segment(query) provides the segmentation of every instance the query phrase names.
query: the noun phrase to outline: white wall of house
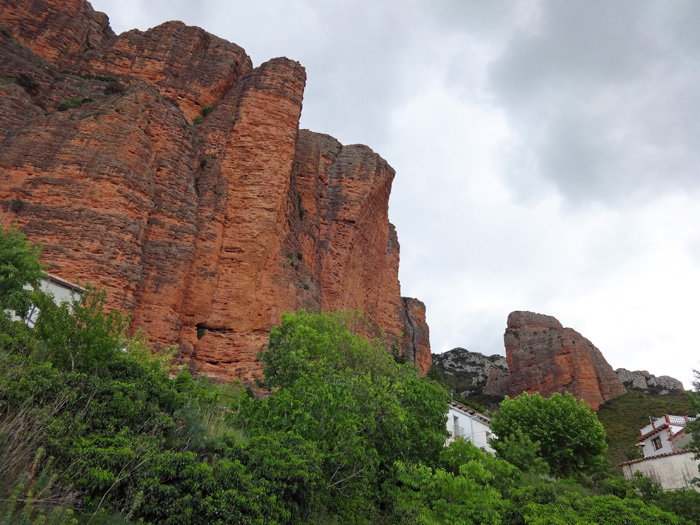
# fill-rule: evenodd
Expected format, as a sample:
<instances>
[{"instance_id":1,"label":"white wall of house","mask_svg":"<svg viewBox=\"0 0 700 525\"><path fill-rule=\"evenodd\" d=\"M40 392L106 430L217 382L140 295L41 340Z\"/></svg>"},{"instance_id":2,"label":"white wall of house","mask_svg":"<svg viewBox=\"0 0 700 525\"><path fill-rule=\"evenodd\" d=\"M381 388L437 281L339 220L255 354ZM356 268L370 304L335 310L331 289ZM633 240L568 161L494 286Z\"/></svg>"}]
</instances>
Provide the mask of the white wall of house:
<instances>
[{"instance_id":1,"label":"white wall of house","mask_svg":"<svg viewBox=\"0 0 700 525\"><path fill-rule=\"evenodd\" d=\"M40 281L39 289L51 295L56 304L60 304L64 302L70 303L75 297L79 297L86 289L53 275L46 275L48 276ZM39 309L35 307L31 307L25 320L29 326L33 326L38 317ZM28 284L25 288L32 289ZM16 320L20 317L13 316Z\"/></svg>"},{"instance_id":2,"label":"white wall of house","mask_svg":"<svg viewBox=\"0 0 700 525\"><path fill-rule=\"evenodd\" d=\"M494 452L488 441L494 437L488 424L491 421L483 415L464 410L454 406L450 406L448 411L447 428L450 434L446 441L446 445L458 439L464 439L469 441L476 446L484 449L489 452Z\"/></svg>"},{"instance_id":3,"label":"white wall of house","mask_svg":"<svg viewBox=\"0 0 700 525\"><path fill-rule=\"evenodd\" d=\"M642 446L642 451L645 457L652 457L680 451L680 443L673 439L676 436L683 430L688 422L696 418L685 416L667 415L654 419L646 426L640 430L640 443Z\"/></svg>"},{"instance_id":4,"label":"white wall of house","mask_svg":"<svg viewBox=\"0 0 700 525\"><path fill-rule=\"evenodd\" d=\"M642 441L642 451L645 457L651 457L674 452L674 449L670 440L669 429L667 428L663 428ZM659 444L661 448L657 448ZM676 432L680 430L679 428ZM655 440L657 444L655 445Z\"/></svg>"},{"instance_id":5,"label":"white wall of house","mask_svg":"<svg viewBox=\"0 0 700 525\"><path fill-rule=\"evenodd\" d=\"M624 477L632 481L636 470L660 484L664 490L674 490L684 488L693 488L700 492L700 488L696 486L691 486L692 479L699 476L698 461L692 452L683 452L665 456L656 456L621 464Z\"/></svg>"}]
</instances>

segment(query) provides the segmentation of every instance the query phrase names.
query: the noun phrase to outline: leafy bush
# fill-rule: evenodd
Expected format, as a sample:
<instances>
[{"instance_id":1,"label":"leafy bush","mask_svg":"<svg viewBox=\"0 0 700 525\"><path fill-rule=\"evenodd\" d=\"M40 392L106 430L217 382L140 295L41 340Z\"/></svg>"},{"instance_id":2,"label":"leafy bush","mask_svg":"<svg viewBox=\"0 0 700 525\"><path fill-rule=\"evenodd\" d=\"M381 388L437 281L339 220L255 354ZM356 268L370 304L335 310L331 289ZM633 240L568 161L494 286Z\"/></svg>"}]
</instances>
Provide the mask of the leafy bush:
<instances>
[{"instance_id":1,"label":"leafy bush","mask_svg":"<svg viewBox=\"0 0 700 525\"><path fill-rule=\"evenodd\" d=\"M37 286L44 275L43 268L38 259L39 248L31 246L22 232L13 227L5 231L0 224L0 329L4 318L8 320L8 314L4 311L11 310L23 315L25 314L31 301L30 292L23 287L27 284Z\"/></svg>"},{"instance_id":2,"label":"leafy bush","mask_svg":"<svg viewBox=\"0 0 700 525\"><path fill-rule=\"evenodd\" d=\"M201 115L204 117L208 116L213 110L213 106L209 104L205 104L201 109Z\"/></svg>"},{"instance_id":3,"label":"leafy bush","mask_svg":"<svg viewBox=\"0 0 700 525\"><path fill-rule=\"evenodd\" d=\"M87 97L71 97L61 102L60 102L56 109L57 111L61 112L76 108L81 106L87 103L92 101L92 99Z\"/></svg>"}]
</instances>

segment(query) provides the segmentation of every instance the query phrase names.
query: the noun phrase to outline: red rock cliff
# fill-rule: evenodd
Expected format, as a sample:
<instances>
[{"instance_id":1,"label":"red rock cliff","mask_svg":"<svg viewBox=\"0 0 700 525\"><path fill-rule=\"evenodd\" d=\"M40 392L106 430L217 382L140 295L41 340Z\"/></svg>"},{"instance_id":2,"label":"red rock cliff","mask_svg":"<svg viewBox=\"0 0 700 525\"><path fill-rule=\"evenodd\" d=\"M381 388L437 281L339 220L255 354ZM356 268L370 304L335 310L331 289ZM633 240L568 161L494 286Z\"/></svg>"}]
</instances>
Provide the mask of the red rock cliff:
<instances>
[{"instance_id":1,"label":"red rock cliff","mask_svg":"<svg viewBox=\"0 0 700 525\"><path fill-rule=\"evenodd\" d=\"M373 336L382 333L389 344L398 346L424 373L430 365L430 351L424 307L419 301L401 299L398 277L399 243L388 217L388 201L395 170L365 145L343 146L331 137L298 129L306 78L303 66L285 58L272 59L255 69L242 48L200 30L174 21L143 32L134 30L117 36L109 29L107 18L82 0L0 0L0 66L4 76L0 78L0 223L17 223L33 241L44 244L43 257L51 272L71 281L92 282L108 288L111 306L130 312L134 327L144 328L155 343L178 344L183 358L208 375L249 379L261 373L255 355L264 347L269 332L284 311L356 309L367 312ZM200 125L190 124L207 103L215 108Z\"/></svg>"},{"instance_id":2,"label":"red rock cliff","mask_svg":"<svg viewBox=\"0 0 700 525\"><path fill-rule=\"evenodd\" d=\"M506 377L495 375L490 378L485 393L507 393L513 397L525 392L531 393L540 392L544 397L556 392L569 392L578 399L583 399L595 411L603 402L626 393L626 389L598 349L588 340L571 328L565 328L554 317L528 312L516 311L509 315L504 339L510 375Z\"/></svg>"}]
</instances>

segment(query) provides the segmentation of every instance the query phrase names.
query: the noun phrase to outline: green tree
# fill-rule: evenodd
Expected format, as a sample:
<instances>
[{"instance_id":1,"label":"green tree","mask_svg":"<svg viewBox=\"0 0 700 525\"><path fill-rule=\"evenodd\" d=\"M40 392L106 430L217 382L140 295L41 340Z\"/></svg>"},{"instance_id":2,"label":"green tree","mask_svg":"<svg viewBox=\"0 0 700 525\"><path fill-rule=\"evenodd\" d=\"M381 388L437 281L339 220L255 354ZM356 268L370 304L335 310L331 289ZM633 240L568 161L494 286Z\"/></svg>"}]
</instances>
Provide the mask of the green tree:
<instances>
[{"instance_id":1,"label":"green tree","mask_svg":"<svg viewBox=\"0 0 700 525\"><path fill-rule=\"evenodd\" d=\"M533 442L529 436L520 429L516 429L515 433L505 436L501 439L491 441L491 444L498 456L516 467L525 473L531 473L537 475L544 475L549 473L549 466L545 460L540 456L540 441Z\"/></svg>"},{"instance_id":2,"label":"green tree","mask_svg":"<svg viewBox=\"0 0 700 525\"><path fill-rule=\"evenodd\" d=\"M39 248L30 244L25 235L14 227L4 231L0 224L0 311L11 310L21 315L25 314L31 302L31 291L24 289L25 285L38 286L44 274L42 266L38 258Z\"/></svg>"},{"instance_id":3,"label":"green tree","mask_svg":"<svg viewBox=\"0 0 700 525\"><path fill-rule=\"evenodd\" d=\"M240 412L241 421L252 436L273 431L294 432L312 444L319 452L321 470L324 478L322 504L345 521L360 520L370 516L384 496L379 487L391 477L395 461L418 462L436 462L444 445L447 392L434 382L418 376L416 368L409 364L398 364L379 341L370 341L354 333L353 328L361 321L357 316L344 313L309 314L303 311L296 314L283 314L281 325L271 331L268 351L261 354L265 379L261 385L274 391L272 395L261 400L243 399Z\"/></svg>"},{"instance_id":4,"label":"green tree","mask_svg":"<svg viewBox=\"0 0 700 525\"><path fill-rule=\"evenodd\" d=\"M519 435L526 436L532 443L539 442L540 448L538 455L546 461L552 474L559 476L564 476L577 472L585 472L601 464L607 446L605 442L605 432L597 417L583 401L578 401L569 393L563 394L555 393L549 398L544 398L538 393L532 395L525 393L513 399L506 397L493 417L491 428L500 440L517 440Z\"/></svg>"}]
</instances>

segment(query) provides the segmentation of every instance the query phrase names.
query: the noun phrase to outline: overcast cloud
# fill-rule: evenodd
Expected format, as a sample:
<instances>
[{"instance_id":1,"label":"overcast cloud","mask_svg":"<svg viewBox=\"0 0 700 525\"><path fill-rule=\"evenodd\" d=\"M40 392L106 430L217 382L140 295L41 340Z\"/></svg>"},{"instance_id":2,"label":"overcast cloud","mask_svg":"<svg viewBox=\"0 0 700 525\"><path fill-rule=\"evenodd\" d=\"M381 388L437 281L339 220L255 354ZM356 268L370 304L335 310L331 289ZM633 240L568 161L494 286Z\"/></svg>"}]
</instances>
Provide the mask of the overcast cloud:
<instances>
[{"instance_id":1,"label":"overcast cloud","mask_svg":"<svg viewBox=\"0 0 700 525\"><path fill-rule=\"evenodd\" d=\"M386 158L397 171L390 206L390 219L396 224L401 244L401 282L404 295L420 297L427 305L433 353L459 346L488 354L504 352L502 336L509 311L528 310L553 315L591 340L614 366L674 376L690 387L692 368L700 368L700 354L695 346L700 285L700 147L700 4L694 1L580 0L563 2L452 0L265 0L93 0L93 6L109 15L113 30L146 29L172 19L199 26L246 49L256 65L279 55L295 59L307 68L307 82L301 126L332 135L345 144L365 143Z\"/></svg>"}]
</instances>

